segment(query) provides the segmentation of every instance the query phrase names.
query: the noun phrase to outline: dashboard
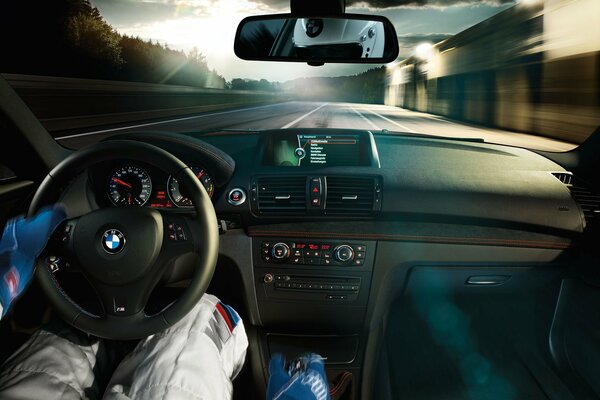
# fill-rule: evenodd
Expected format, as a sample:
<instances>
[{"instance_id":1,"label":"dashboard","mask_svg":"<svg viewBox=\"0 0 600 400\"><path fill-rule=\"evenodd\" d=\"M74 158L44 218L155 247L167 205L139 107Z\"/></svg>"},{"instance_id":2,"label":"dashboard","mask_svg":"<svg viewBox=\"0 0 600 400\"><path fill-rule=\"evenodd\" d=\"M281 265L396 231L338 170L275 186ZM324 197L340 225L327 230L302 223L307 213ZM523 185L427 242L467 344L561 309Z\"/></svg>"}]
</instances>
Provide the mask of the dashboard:
<instances>
[{"instance_id":1,"label":"dashboard","mask_svg":"<svg viewBox=\"0 0 600 400\"><path fill-rule=\"evenodd\" d=\"M355 220L391 221L464 222L487 226L528 226L535 231L560 230L567 232L582 232L585 223L579 206L564 183L553 174L565 172L561 167L548 159L528 150L484 143L414 136L374 135L370 131L316 128L263 131L219 131L201 134L149 133L129 133L112 138L139 140L162 147L189 165L211 197L218 216L248 228L254 225L329 220L348 222ZM176 180L152 165L120 159L96 165L89 175L93 196L99 207L134 206L184 210L192 207L184 189Z\"/></svg>"}]
</instances>

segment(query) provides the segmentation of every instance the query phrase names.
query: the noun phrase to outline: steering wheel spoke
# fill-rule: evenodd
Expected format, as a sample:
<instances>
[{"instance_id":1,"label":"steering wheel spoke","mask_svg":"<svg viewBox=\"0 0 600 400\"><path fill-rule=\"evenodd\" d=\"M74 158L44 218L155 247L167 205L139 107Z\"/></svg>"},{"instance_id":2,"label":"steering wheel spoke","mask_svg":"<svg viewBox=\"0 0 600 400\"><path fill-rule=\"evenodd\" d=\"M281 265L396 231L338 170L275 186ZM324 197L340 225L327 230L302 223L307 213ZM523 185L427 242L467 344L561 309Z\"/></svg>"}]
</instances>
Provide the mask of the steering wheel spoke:
<instances>
[{"instance_id":1,"label":"steering wheel spoke","mask_svg":"<svg viewBox=\"0 0 600 400\"><path fill-rule=\"evenodd\" d=\"M40 260L53 274L58 272L59 270L71 272L78 271L73 262L75 255L73 244L73 232L78 222L79 218L72 218L62 222L55 230L50 237Z\"/></svg>"},{"instance_id":2,"label":"steering wheel spoke","mask_svg":"<svg viewBox=\"0 0 600 400\"><path fill-rule=\"evenodd\" d=\"M168 249L168 252L179 253L196 250L198 241L194 236L193 225L193 220L189 217L166 212L161 212L163 219L163 227L165 235L163 241L163 249Z\"/></svg>"},{"instance_id":3,"label":"steering wheel spoke","mask_svg":"<svg viewBox=\"0 0 600 400\"><path fill-rule=\"evenodd\" d=\"M148 279L143 279L133 284L129 284L125 286L116 286L95 282L93 284L96 294L102 305L106 315L120 317L130 317L134 315L143 314L148 299L153 288Z\"/></svg>"},{"instance_id":4,"label":"steering wheel spoke","mask_svg":"<svg viewBox=\"0 0 600 400\"><path fill-rule=\"evenodd\" d=\"M54 231L51 236L46 247L46 253L52 256L67 258L71 258L74 256L73 237L73 232L80 218L72 218L62 222Z\"/></svg>"}]
</instances>

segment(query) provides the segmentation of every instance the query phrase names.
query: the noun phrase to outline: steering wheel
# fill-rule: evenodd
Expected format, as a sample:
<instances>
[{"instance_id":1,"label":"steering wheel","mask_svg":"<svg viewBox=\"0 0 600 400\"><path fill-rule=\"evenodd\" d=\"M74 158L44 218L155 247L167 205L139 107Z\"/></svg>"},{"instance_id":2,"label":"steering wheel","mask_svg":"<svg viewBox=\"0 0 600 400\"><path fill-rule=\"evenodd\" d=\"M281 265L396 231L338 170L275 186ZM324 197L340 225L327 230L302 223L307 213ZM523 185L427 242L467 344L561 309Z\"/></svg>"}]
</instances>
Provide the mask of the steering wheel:
<instances>
[{"instance_id":1,"label":"steering wheel","mask_svg":"<svg viewBox=\"0 0 600 400\"><path fill-rule=\"evenodd\" d=\"M149 163L172 175L185 186L194 206L195 214L189 216L143 207L124 206L98 209L76 218L68 219L59 229L58 240L50 241L45 253L66 254L78 267L94 289L104 311L103 315L93 315L75 303L61 287L51 271L49 259L43 256L37 260L36 277L58 314L73 326L98 337L121 340L142 338L159 332L176 323L192 309L204 294L214 272L218 255L218 227L215 212L210 198L189 167L173 155L162 149L146 143L127 140L114 140L99 143L73 153L50 171L34 195L28 214L33 215L44 205L56 201L56 189L64 187L76 176L95 164L114 159L125 159ZM161 278L167 265L175 260L182 265L195 264L190 284L178 299L156 314L147 316L145 307L152 291Z\"/></svg>"}]
</instances>

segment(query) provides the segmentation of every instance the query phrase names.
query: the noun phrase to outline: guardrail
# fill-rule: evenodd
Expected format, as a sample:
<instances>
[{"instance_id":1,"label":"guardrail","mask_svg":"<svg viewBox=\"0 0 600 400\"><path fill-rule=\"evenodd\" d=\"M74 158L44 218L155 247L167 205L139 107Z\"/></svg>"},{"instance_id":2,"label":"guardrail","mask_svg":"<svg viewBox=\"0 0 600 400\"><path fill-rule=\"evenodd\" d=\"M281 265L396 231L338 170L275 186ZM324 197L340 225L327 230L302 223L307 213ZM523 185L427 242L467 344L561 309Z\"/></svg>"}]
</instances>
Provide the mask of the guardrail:
<instances>
[{"instance_id":1,"label":"guardrail","mask_svg":"<svg viewBox=\"0 0 600 400\"><path fill-rule=\"evenodd\" d=\"M82 130L89 128L187 115L205 112L238 108L287 101L285 97L279 94L264 92L206 88L147 83L41 76L13 74L1 74L12 86L49 131L54 134Z\"/></svg>"}]
</instances>

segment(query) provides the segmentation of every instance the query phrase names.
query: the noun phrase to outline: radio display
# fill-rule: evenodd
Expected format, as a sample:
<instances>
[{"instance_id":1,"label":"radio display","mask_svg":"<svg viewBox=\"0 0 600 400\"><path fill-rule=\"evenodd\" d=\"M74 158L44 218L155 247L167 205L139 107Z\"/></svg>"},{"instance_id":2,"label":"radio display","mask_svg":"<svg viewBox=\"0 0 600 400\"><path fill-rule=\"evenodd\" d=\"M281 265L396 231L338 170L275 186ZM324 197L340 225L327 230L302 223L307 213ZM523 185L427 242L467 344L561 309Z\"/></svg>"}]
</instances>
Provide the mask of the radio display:
<instances>
[{"instance_id":1,"label":"radio display","mask_svg":"<svg viewBox=\"0 0 600 400\"><path fill-rule=\"evenodd\" d=\"M367 137L360 134L308 134L301 133L278 138L271 142L270 148L267 152L265 160L268 165L307 167L350 166L367 166L371 164L370 155L370 142Z\"/></svg>"}]
</instances>

